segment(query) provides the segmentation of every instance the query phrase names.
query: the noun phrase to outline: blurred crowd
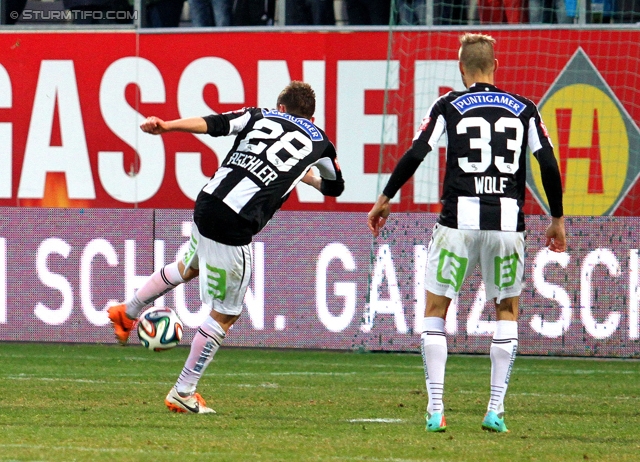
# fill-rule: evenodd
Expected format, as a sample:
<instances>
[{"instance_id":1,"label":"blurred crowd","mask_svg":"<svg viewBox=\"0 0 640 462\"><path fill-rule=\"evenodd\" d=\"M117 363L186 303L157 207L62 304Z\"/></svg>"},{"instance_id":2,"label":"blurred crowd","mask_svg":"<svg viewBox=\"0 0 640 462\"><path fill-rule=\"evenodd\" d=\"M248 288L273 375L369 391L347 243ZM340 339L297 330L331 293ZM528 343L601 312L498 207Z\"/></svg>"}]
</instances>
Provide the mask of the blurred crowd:
<instances>
[{"instance_id":1,"label":"blurred crowd","mask_svg":"<svg viewBox=\"0 0 640 462\"><path fill-rule=\"evenodd\" d=\"M296 26L373 25L454 25L483 24L567 24L578 23L581 1L585 2L581 9L586 13L585 23L631 23L640 22L640 0L433 0L433 11L428 11L427 0L395 0L393 15L391 11L392 0L140 0L142 5L142 27L177 27L183 25L198 27L263 26L278 24ZM57 4L59 8L72 12L72 16L66 15L63 20L77 24L132 24L134 0L0 0L3 4L3 24L14 24L22 22L37 22L38 18L45 20L54 16L44 13L37 15L26 8L34 8L38 5ZM279 15L276 10L278 6L276 2L280 2Z\"/></svg>"}]
</instances>

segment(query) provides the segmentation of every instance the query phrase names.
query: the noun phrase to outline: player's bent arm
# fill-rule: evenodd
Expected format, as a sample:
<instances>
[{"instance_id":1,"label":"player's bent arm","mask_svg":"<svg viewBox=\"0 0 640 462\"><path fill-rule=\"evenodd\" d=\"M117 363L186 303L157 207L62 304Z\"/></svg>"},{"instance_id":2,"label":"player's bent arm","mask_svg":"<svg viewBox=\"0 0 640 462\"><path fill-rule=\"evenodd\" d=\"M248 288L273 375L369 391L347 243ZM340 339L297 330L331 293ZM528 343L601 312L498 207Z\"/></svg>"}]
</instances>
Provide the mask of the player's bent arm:
<instances>
[{"instance_id":1,"label":"player's bent arm","mask_svg":"<svg viewBox=\"0 0 640 462\"><path fill-rule=\"evenodd\" d=\"M540 165L543 186L549 205L550 211L552 218L551 223L546 231L546 246L551 250L555 252L564 252L566 249L566 234L563 213L563 196L561 176L557 162L551 147L544 147L533 153Z\"/></svg>"},{"instance_id":2,"label":"player's bent arm","mask_svg":"<svg viewBox=\"0 0 640 462\"><path fill-rule=\"evenodd\" d=\"M306 175L302 178L302 182L313 187L326 196L337 197L341 195L344 190L344 180L340 177L333 179L328 179L315 175L312 170L309 170Z\"/></svg>"},{"instance_id":3,"label":"player's bent arm","mask_svg":"<svg viewBox=\"0 0 640 462\"><path fill-rule=\"evenodd\" d=\"M300 181L311 186L320 191L322 178L316 175L312 169L309 169L305 175Z\"/></svg>"},{"instance_id":4,"label":"player's bent arm","mask_svg":"<svg viewBox=\"0 0 640 462\"><path fill-rule=\"evenodd\" d=\"M336 197L341 195L344 190L344 180L340 169L336 159L335 150L331 143L325 152L325 156L318 160L314 165L320 174L320 178L319 191L326 196Z\"/></svg>"},{"instance_id":5,"label":"player's bent arm","mask_svg":"<svg viewBox=\"0 0 640 462\"><path fill-rule=\"evenodd\" d=\"M539 162L543 186L549 204L551 216L558 218L563 216L563 196L561 176L557 162L552 148L541 148L533 154Z\"/></svg>"}]
</instances>

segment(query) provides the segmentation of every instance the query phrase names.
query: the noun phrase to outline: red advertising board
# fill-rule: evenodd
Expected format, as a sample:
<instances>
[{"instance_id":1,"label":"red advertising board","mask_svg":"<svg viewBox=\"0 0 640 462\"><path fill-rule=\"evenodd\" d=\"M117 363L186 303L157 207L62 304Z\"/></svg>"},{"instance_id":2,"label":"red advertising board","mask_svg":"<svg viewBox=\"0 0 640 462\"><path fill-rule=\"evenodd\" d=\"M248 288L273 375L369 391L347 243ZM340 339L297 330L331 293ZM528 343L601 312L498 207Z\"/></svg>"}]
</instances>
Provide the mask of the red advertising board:
<instances>
[{"instance_id":1,"label":"red advertising board","mask_svg":"<svg viewBox=\"0 0 640 462\"><path fill-rule=\"evenodd\" d=\"M397 133L385 134L386 144L402 153L416 126L416 111L426 104L408 81L420 66L456 66L459 32L403 32L406 41L396 40L391 74L387 66L388 33L371 31L251 32L174 33L9 31L0 34L0 206L104 208L153 208L190 209L196 194L231 146L229 140L179 133L156 137L141 133L138 127L144 117L155 115L167 119L227 111L246 106L273 106L279 90L292 78L310 82L318 94L316 121L335 142L347 184L343 198L322 198L301 184L284 207L291 210L368 211L377 194L379 147L383 136L384 88L397 77L388 97L413 101L408 110L390 104L388 108L395 120ZM491 31L498 41L498 85L547 105L554 118L577 100L561 90L570 86L605 95L587 108L569 107L574 115L585 111L589 147L574 139L582 130L566 117L548 125L556 141L567 181L569 202L587 197L603 203L597 209L569 208L569 214L636 215L638 165L637 124L640 119L638 79L640 32L629 30L539 30ZM529 212L542 213L545 205L531 177ZM600 165L603 181L592 187L582 161ZM402 192L398 211L425 210L414 203L414 194ZM436 71L427 86L436 90L453 85ZM591 80L581 82L581 67L571 68L577 56L589 65ZM413 41L423 45L403 54L399 48ZM626 156L611 169L606 159L619 158L620 148ZM593 137L609 126L613 135ZM566 136L555 132L565 125L571 133ZM393 166L383 162L386 172ZM615 130L625 130L624 138Z\"/></svg>"}]
</instances>

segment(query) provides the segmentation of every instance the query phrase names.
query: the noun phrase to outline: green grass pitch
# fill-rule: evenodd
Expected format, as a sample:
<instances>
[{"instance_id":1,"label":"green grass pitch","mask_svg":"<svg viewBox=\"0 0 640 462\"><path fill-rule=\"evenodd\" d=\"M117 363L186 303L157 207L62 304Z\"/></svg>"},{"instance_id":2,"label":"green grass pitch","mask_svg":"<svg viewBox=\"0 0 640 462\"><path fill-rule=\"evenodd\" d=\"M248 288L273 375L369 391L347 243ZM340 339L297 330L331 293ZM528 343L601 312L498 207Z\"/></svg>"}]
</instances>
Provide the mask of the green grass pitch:
<instances>
[{"instance_id":1,"label":"green grass pitch","mask_svg":"<svg viewBox=\"0 0 640 462\"><path fill-rule=\"evenodd\" d=\"M485 356L449 356L445 389L445 405L448 427L446 434L425 433L423 416L427 399L420 355L221 348L198 388L217 415L186 415L170 413L162 402L179 373L189 351L183 347L157 354L137 346L33 344L0 343L0 461L15 461L426 461L640 461L640 362L632 360L588 360L517 357L506 402L508 434L483 433L480 426L489 396L489 359Z\"/></svg>"}]
</instances>

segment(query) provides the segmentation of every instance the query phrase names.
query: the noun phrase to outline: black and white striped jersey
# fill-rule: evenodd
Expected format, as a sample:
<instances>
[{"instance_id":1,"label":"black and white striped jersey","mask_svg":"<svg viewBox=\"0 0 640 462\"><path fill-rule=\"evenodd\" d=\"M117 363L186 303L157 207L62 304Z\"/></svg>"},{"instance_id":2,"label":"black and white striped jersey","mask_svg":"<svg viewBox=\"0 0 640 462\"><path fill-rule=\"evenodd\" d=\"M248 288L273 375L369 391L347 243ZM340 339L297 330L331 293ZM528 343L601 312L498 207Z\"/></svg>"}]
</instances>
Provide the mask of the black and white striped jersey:
<instances>
[{"instance_id":1,"label":"black and white striped jersey","mask_svg":"<svg viewBox=\"0 0 640 462\"><path fill-rule=\"evenodd\" d=\"M262 229L288 197L295 186L314 165L322 178L322 194L338 197L343 191L344 183L336 158L335 147L324 132L307 119L269 109L259 108L246 108L238 111L205 117L209 136L237 135L232 148L214 175L201 191L196 201L194 213L194 219L201 235L228 245L243 245L251 242L252 237Z\"/></svg>"},{"instance_id":2,"label":"black and white striped jersey","mask_svg":"<svg viewBox=\"0 0 640 462\"><path fill-rule=\"evenodd\" d=\"M411 177L427 153L436 149L441 136L446 134L447 148L446 168L441 198L443 206L439 220L442 225L460 229L483 230L523 231L525 227L523 210L526 182L526 148L530 148L540 163L543 183L553 216L562 216L562 189L560 175L550 139L535 104L524 97L503 91L490 84L476 83L467 90L451 92L436 100L423 120L414 138L413 144L398 164L383 193L390 198Z\"/></svg>"}]
</instances>

